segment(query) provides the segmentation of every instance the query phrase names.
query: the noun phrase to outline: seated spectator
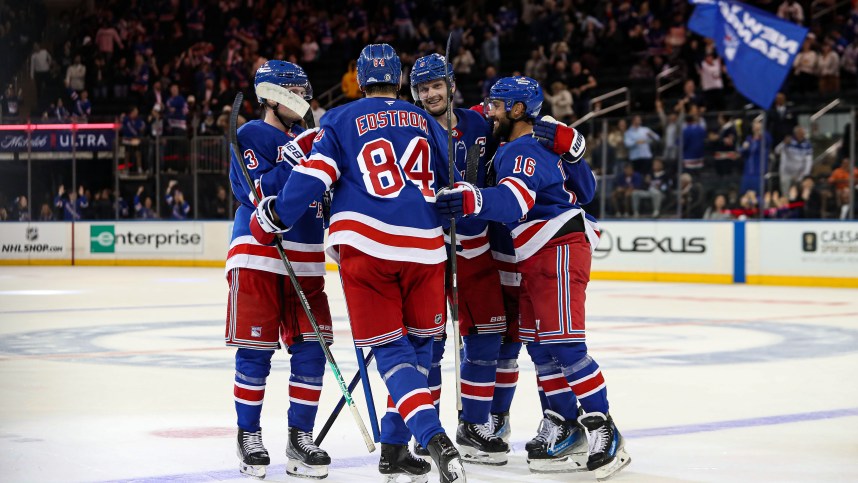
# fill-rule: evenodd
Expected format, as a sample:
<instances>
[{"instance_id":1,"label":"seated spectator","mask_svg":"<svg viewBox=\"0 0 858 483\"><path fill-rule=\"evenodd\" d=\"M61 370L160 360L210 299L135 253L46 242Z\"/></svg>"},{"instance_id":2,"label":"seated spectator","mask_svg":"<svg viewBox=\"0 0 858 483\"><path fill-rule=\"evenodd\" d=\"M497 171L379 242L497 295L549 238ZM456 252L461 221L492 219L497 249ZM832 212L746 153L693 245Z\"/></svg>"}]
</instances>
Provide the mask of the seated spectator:
<instances>
[{"instance_id":1,"label":"seated spectator","mask_svg":"<svg viewBox=\"0 0 858 483\"><path fill-rule=\"evenodd\" d=\"M135 218L142 219L153 219L157 218L152 206L152 197L147 196L141 200L141 198L145 189L141 184L138 189L133 200L134 202Z\"/></svg>"},{"instance_id":2,"label":"seated spectator","mask_svg":"<svg viewBox=\"0 0 858 483\"><path fill-rule=\"evenodd\" d=\"M702 219L713 220L729 220L733 218L732 214L727 209L726 197L722 194L718 194L713 201L713 205L707 208Z\"/></svg>"},{"instance_id":3,"label":"seated spectator","mask_svg":"<svg viewBox=\"0 0 858 483\"><path fill-rule=\"evenodd\" d=\"M23 89L20 88L16 91L11 83L10 83L0 99L3 117L8 121L12 121L17 120L20 108L20 100L23 94Z\"/></svg>"},{"instance_id":4,"label":"seated spectator","mask_svg":"<svg viewBox=\"0 0 858 483\"><path fill-rule=\"evenodd\" d=\"M850 162L849 158L844 158L841 162L840 166L832 171L828 181L832 186L836 193L840 193L846 191L848 196L849 184L849 166ZM853 189L857 183L858 185L858 167L854 168L853 185Z\"/></svg>"},{"instance_id":5,"label":"seated spectator","mask_svg":"<svg viewBox=\"0 0 858 483\"><path fill-rule=\"evenodd\" d=\"M228 194L224 186L217 186L216 195L209 201L206 213L206 217L213 219L227 219L229 218L232 199Z\"/></svg>"},{"instance_id":6,"label":"seated spectator","mask_svg":"<svg viewBox=\"0 0 858 483\"><path fill-rule=\"evenodd\" d=\"M659 218L663 200L669 195L673 184L673 180L664 168L663 160L657 159L653 160L653 172L646 175L644 183L646 189L638 189L633 191L632 196L633 216L637 219L640 215L640 201L646 199L651 200L653 208L652 217Z\"/></svg>"},{"instance_id":7,"label":"seated spectator","mask_svg":"<svg viewBox=\"0 0 858 483\"><path fill-rule=\"evenodd\" d=\"M28 199L24 194L15 198L12 208L8 212L8 219L15 221L30 221L30 216L29 212Z\"/></svg>"},{"instance_id":8,"label":"seated spectator","mask_svg":"<svg viewBox=\"0 0 858 483\"><path fill-rule=\"evenodd\" d=\"M70 119L69 111L65 108L64 103L62 98L58 98L55 104L51 105L49 110L43 114L43 119L46 121L54 121L60 123L68 123Z\"/></svg>"},{"instance_id":9,"label":"seated spectator","mask_svg":"<svg viewBox=\"0 0 858 483\"><path fill-rule=\"evenodd\" d=\"M82 123L86 123L91 115L92 106L88 96L88 92L84 90L80 92L79 98L74 103L72 111L72 118L74 122Z\"/></svg>"},{"instance_id":10,"label":"seated spectator","mask_svg":"<svg viewBox=\"0 0 858 483\"><path fill-rule=\"evenodd\" d=\"M615 214L620 217L627 217L631 212L631 202L633 191L643 189L643 179L640 173L636 172L631 164L628 163L623 166L623 171L616 176L613 185L614 187L611 196L614 208Z\"/></svg>"},{"instance_id":11,"label":"seated spectator","mask_svg":"<svg viewBox=\"0 0 858 483\"><path fill-rule=\"evenodd\" d=\"M803 218L814 219L818 219L822 217L822 196L820 192L815 186L815 180L810 176L806 176L802 179L800 188L801 194L801 198L804 204Z\"/></svg>"},{"instance_id":12,"label":"seated spectator","mask_svg":"<svg viewBox=\"0 0 858 483\"><path fill-rule=\"evenodd\" d=\"M80 185L77 192L71 191L66 195L64 185L59 185L58 194L55 198L54 203L55 207L60 210L63 221L77 221L82 219L84 211L89 207L89 203L85 195L84 187Z\"/></svg>"},{"instance_id":13,"label":"seated spectator","mask_svg":"<svg viewBox=\"0 0 858 483\"><path fill-rule=\"evenodd\" d=\"M190 205L185 200L182 191L178 189L178 181L174 180L169 181L165 197L166 202L171 214L171 218L175 220L186 220L190 213Z\"/></svg>"},{"instance_id":14,"label":"seated spectator","mask_svg":"<svg viewBox=\"0 0 858 483\"><path fill-rule=\"evenodd\" d=\"M681 218L692 219L697 219L701 218L704 210L704 205L703 192L699 183L694 182L691 174L683 172L680 176L680 185L679 187L681 199Z\"/></svg>"},{"instance_id":15,"label":"seated spectator","mask_svg":"<svg viewBox=\"0 0 858 483\"><path fill-rule=\"evenodd\" d=\"M48 203L43 203L41 207L39 216L38 221L54 221L54 216L53 211Z\"/></svg>"}]
</instances>

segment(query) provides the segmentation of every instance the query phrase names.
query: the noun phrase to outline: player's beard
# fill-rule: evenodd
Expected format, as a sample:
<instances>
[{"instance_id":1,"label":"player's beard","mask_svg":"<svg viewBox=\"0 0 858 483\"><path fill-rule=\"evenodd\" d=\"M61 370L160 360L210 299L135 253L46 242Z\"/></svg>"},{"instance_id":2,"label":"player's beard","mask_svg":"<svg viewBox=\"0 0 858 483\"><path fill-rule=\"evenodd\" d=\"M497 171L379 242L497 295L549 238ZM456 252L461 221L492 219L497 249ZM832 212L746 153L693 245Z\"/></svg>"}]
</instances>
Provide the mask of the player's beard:
<instances>
[{"instance_id":1,"label":"player's beard","mask_svg":"<svg viewBox=\"0 0 858 483\"><path fill-rule=\"evenodd\" d=\"M493 136L497 139L508 139L511 134L512 128L512 122L509 118L507 112L504 112L502 116L497 116L490 118L493 122Z\"/></svg>"}]
</instances>

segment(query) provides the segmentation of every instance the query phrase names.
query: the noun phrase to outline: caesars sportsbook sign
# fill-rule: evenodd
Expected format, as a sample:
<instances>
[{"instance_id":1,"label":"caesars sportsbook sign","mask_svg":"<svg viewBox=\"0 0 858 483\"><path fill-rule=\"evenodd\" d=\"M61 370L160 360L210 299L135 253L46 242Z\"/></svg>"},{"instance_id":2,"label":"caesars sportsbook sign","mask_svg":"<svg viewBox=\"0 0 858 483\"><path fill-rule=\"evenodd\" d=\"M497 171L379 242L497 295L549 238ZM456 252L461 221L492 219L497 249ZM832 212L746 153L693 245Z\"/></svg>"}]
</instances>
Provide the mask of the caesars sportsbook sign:
<instances>
[{"instance_id":1,"label":"caesars sportsbook sign","mask_svg":"<svg viewBox=\"0 0 858 483\"><path fill-rule=\"evenodd\" d=\"M90 254L199 254L203 252L204 229L202 224L194 223L178 223L139 222L135 223L97 224L90 225Z\"/></svg>"}]
</instances>

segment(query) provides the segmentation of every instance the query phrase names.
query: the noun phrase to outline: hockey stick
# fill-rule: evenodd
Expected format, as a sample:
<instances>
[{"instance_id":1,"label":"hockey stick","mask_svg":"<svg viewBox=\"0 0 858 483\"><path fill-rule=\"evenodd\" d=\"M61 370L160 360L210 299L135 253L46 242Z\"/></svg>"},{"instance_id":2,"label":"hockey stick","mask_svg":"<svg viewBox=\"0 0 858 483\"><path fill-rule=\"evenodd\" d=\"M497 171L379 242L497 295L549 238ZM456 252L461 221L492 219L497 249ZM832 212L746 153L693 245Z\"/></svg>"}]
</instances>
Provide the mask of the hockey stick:
<instances>
[{"instance_id":1,"label":"hockey stick","mask_svg":"<svg viewBox=\"0 0 858 483\"><path fill-rule=\"evenodd\" d=\"M480 152L483 147L479 144L473 144L468 150L466 156L466 164L465 181L472 184L477 185L479 181L478 177Z\"/></svg>"},{"instance_id":2,"label":"hockey stick","mask_svg":"<svg viewBox=\"0 0 858 483\"><path fill-rule=\"evenodd\" d=\"M341 412L342 409L346 402L344 397L341 397L331 414L318 434L315 441L315 446L320 446L325 437ZM362 377L363 369L362 366L354 376L348 386L349 391L352 392L360 381ZM363 360L364 367L370 363L374 357L374 353L371 349L369 353Z\"/></svg>"},{"instance_id":3,"label":"hockey stick","mask_svg":"<svg viewBox=\"0 0 858 483\"><path fill-rule=\"evenodd\" d=\"M461 353L461 340L459 327L458 302L457 261L457 249L455 217L450 217L450 226L451 266L451 314L455 348L454 352L456 396L456 406L458 411L462 411L461 380ZM451 188L454 184L455 158L453 145L452 120L452 100L453 92L451 79L450 48L452 37L452 33L448 36L445 55L445 73L447 88L446 110L447 122L447 133L449 176L449 181Z\"/></svg>"},{"instance_id":4,"label":"hockey stick","mask_svg":"<svg viewBox=\"0 0 858 483\"><path fill-rule=\"evenodd\" d=\"M324 339L317 322L291 264L286 256L282 246L282 236L277 234L275 246L288 274L290 280L298 296L304 311L322 348L329 366L333 373L354 419L360 430L369 452L375 452L375 446L355 405L349 390L344 381L341 373L327 344ZM232 152L240 166L246 182L257 204L261 201L255 186L238 148L237 133L237 117L243 101L243 93L237 92L230 117L230 126L229 139Z\"/></svg>"}]
</instances>

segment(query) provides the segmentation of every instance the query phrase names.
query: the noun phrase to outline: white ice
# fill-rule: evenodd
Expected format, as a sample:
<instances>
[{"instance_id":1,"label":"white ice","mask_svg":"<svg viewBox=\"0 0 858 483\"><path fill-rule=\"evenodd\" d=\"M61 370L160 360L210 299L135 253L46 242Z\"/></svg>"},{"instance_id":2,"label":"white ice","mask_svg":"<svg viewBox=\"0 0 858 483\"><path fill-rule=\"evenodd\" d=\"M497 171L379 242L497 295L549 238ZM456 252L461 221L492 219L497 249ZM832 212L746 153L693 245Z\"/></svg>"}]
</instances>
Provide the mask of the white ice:
<instances>
[{"instance_id":1,"label":"white ice","mask_svg":"<svg viewBox=\"0 0 858 483\"><path fill-rule=\"evenodd\" d=\"M757 482L858 481L858 291L841 289L615 282L593 281L588 291L588 346L605 373L612 411L633 461L613 482ZM233 350L223 346L227 285L221 269L94 267L2 267L0 275L0 481L248 481L237 472L233 395ZM527 471L523 444L534 435L540 416L532 364L522 350L520 381L512 409L513 451L505 467L467 466L469 482L595 482L593 474L533 475ZM348 413L344 412L323 444L334 460L327 481L333 482L378 482L377 453L368 454ZM301 482L285 475L288 362L285 354L279 352L266 391L262 427L273 462L267 480ZM332 351L348 380L357 370L337 276L326 277L338 337ZM451 358L445 359L442 421L451 434L456 430ZM316 427L321 427L340 395L328 372ZM374 396L380 412L386 395L372 366ZM363 392L358 388L355 397L365 419L367 414Z\"/></svg>"}]
</instances>

